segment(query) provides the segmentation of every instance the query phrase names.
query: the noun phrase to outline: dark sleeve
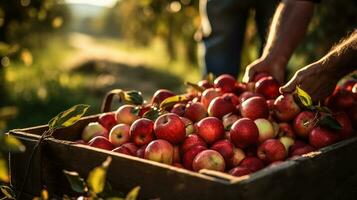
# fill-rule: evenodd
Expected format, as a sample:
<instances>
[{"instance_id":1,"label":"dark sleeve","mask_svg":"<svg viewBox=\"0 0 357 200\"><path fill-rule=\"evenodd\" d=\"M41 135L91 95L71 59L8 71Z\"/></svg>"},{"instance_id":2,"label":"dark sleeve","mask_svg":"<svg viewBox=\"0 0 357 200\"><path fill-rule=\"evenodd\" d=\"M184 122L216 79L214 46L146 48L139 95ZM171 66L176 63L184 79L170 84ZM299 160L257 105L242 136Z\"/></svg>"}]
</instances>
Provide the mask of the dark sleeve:
<instances>
[{"instance_id":1,"label":"dark sleeve","mask_svg":"<svg viewBox=\"0 0 357 200\"><path fill-rule=\"evenodd\" d=\"M320 0L297 0L300 1L308 1L316 3L320 3L322 1Z\"/></svg>"}]
</instances>

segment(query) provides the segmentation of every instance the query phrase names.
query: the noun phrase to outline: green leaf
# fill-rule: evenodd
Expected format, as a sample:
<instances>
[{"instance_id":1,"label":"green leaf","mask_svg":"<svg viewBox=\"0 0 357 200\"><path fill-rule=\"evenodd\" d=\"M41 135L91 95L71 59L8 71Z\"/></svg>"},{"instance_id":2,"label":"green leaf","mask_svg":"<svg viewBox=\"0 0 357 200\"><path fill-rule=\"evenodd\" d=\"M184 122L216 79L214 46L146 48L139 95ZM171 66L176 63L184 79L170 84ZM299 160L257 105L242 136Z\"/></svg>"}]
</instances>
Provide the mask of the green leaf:
<instances>
[{"instance_id":1,"label":"green leaf","mask_svg":"<svg viewBox=\"0 0 357 200\"><path fill-rule=\"evenodd\" d=\"M0 138L0 144L2 144L1 146L5 148L7 151L14 152L24 152L26 148L21 142L20 140L19 140L15 137L11 135L5 135Z\"/></svg>"},{"instance_id":2,"label":"green leaf","mask_svg":"<svg viewBox=\"0 0 357 200\"><path fill-rule=\"evenodd\" d=\"M128 103L130 103L136 105L142 105L144 100L143 99L141 92L133 90L131 91L125 91L119 94L122 100Z\"/></svg>"},{"instance_id":3,"label":"green leaf","mask_svg":"<svg viewBox=\"0 0 357 200\"><path fill-rule=\"evenodd\" d=\"M309 107L313 106L313 103L311 98L309 94L300 88L301 87L296 86L296 93L300 101L304 106L309 108Z\"/></svg>"},{"instance_id":4,"label":"green leaf","mask_svg":"<svg viewBox=\"0 0 357 200\"><path fill-rule=\"evenodd\" d=\"M0 188L1 191L6 198L7 199L16 199L15 197L15 193L12 188L9 188L11 187L5 185L1 185Z\"/></svg>"},{"instance_id":5,"label":"green leaf","mask_svg":"<svg viewBox=\"0 0 357 200\"><path fill-rule=\"evenodd\" d=\"M328 107L324 106L316 106L315 108L320 112L327 113L331 114L332 112Z\"/></svg>"},{"instance_id":6,"label":"green leaf","mask_svg":"<svg viewBox=\"0 0 357 200\"><path fill-rule=\"evenodd\" d=\"M7 163L5 159L1 157L0 160L0 181L8 183L6 182L9 182L9 175L7 165Z\"/></svg>"},{"instance_id":7,"label":"green leaf","mask_svg":"<svg viewBox=\"0 0 357 200\"><path fill-rule=\"evenodd\" d=\"M200 92L202 92L206 89L194 83L188 82L185 83L185 84L192 87L193 88L197 91Z\"/></svg>"},{"instance_id":8,"label":"green leaf","mask_svg":"<svg viewBox=\"0 0 357 200\"><path fill-rule=\"evenodd\" d=\"M209 83L213 83L215 78L214 74L213 73L209 73L206 77L206 79Z\"/></svg>"},{"instance_id":9,"label":"green leaf","mask_svg":"<svg viewBox=\"0 0 357 200\"><path fill-rule=\"evenodd\" d=\"M127 195L125 198L125 200L136 200L138 196L140 190L140 186L136 186L138 187L133 188Z\"/></svg>"},{"instance_id":10,"label":"green leaf","mask_svg":"<svg viewBox=\"0 0 357 200\"><path fill-rule=\"evenodd\" d=\"M189 99L187 96L183 95L175 95L177 96L173 96L166 98L162 103L161 101L160 108L163 109L164 109L172 106L176 104L177 103L185 101Z\"/></svg>"},{"instance_id":11,"label":"green leaf","mask_svg":"<svg viewBox=\"0 0 357 200\"><path fill-rule=\"evenodd\" d=\"M101 193L103 191L105 184L106 175L107 169L112 159L111 157L107 157L107 159L103 162L101 166L95 168L90 172L88 177L87 179L87 183L91 191L97 194Z\"/></svg>"},{"instance_id":12,"label":"green leaf","mask_svg":"<svg viewBox=\"0 0 357 200\"><path fill-rule=\"evenodd\" d=\"M342 127L338 121L330 115L325 115L323 116L319 119L318 124L323 127L336 131L342 130L341 129Z\"/></svg>"},{"instance_id":13,"label":"green leaf","mask_svg":"<svg viewBox=\"0 0 357 200\"><path fill-rule=\"evenodd\" d=\"M146 118L151 120L154 121L158 118L160 114L159 110L155 107L152 108L148 111L144 113L143 118Z\"/></svg>"},{"instance_id":14,"label":"green leaf","mask_svg":"<svg viewBox=\"0 0 357 200\"><path fill-rule=\"evenodd\" d=\"M89 107L89 105L81 104L77 105L76 105L67 110L62 112L55 117L50 120L49 125L50 130L54 130L70 126L77 122L85 113Z\"/></svg>"},{"instance_id":15,"label":"green leaf","mask_svg":"<svg viewBox=\"0 0 357 200\"><path fill-rule=\"evenodd\" d=\"M73 191L80 193L83 193L88 191L88 189L85 182L83 178L81 178L77 172L73 171L62 170L64 171L62 172L66 175L67 179L69 182Z\"/></svg>"}]
</instances>

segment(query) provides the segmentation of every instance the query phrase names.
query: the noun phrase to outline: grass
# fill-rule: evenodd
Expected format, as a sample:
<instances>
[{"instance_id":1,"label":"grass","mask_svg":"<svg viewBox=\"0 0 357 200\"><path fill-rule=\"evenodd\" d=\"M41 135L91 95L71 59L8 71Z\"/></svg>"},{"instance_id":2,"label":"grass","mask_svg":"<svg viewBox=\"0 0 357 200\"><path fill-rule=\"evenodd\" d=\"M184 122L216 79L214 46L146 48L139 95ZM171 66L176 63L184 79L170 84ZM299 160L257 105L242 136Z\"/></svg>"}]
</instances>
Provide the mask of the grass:
<instances>
[{"instance_id":1,"label":"grass","mask_svg":"<svg viewBox=\"0 0 357 200\"><path fill-rule=\"evenodd\" d=\"M124 42L111 39L93 39L92 49L100 48L102 52L93 52L100 55L113 54L112 57L89 55L82 54L93 53L73 47L70 36L58 35L50 35L46 41L42 43L40 47L30 49L33 59L32 65L27 66L20 60L13 60L5 70L7 92L9 105L17 107L18 113L14 118L7 121L7 129L20 128L45 124L55 115L73 105L82 103L91 105L88 114L98 113L102 99L107 91L117 88L128 90L134 89L142 91L147 100L157 89L164 88L172 90L178 93L183 90L182 86L184 81L198 81L200 72L196 66L189 65L181 60L170 62L162 49L162 44L156 40L151 47L135 47ZM113 105L113 110L119 105Z\"/></svg>"}]
</instances>

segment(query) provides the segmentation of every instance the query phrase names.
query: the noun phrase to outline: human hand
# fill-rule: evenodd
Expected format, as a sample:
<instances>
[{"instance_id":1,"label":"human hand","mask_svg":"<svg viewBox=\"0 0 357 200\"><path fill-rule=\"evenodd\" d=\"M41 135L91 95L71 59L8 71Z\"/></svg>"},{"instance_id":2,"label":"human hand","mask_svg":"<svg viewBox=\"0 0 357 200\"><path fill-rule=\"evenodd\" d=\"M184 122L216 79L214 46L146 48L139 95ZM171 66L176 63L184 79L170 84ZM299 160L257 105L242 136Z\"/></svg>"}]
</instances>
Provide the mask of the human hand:
<instances>
[{"instance_id":1,"label":"human hand","mask_svg":"<svg viewBox=\"0 0 357 200\"><path fill-rule=\"evenodd\" d=\"M290 81L279 89L281 93L293 93L298 85L300 87L309 94L314 102L323 101L327 97L332 94L336 85L338 81L338 76L327 69L328 69L323 62L318 61L302 68L296 72Z\"/></svg>"},{"instance_id":2,"label":"human hand","mask_svg":"<svg viewBox=\"0 0 357 200\"><path fill-rule=\"evenodd\" d=\"M267 73L273 77L281 84L284 82L285 76L285 67L284 65L280 65L274 64L267 59L261 58L256 60L247 66L243 78L243 82L247 83L253 81L255 75L260 72L264 72Z\"/></svg>"}]
</instances>

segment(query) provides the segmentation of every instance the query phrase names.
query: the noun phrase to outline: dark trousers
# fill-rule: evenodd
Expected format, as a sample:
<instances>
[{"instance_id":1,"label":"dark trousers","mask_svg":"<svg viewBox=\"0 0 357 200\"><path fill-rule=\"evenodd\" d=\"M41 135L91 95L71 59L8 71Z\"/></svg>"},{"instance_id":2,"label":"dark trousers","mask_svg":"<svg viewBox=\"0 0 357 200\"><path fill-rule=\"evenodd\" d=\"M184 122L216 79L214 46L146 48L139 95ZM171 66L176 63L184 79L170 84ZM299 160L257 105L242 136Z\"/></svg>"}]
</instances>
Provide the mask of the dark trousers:
<instances>
[{"instance_id":1,"label":"dark trousers","mask_svg":"<svg viewBox=\"0 0 357 200\"><path fill-rule=\"evenodd\" d=\"M202 19L207 19L209 23L210 27L205 27L204 22L202 27L204 36L203 40L205 49L204 59L205 69L204 74L211 73L217 76L223 74L230 74L236 77L239 72L242 49L248 15L251 9L255 9L255 19L259 36L263 44L265 44L265 38L271 18L274 13L277 1L275 0L205 0L201 2L201 9Z\"/></svg>"}]
</instances>

